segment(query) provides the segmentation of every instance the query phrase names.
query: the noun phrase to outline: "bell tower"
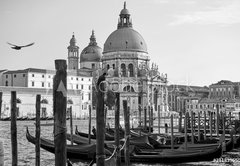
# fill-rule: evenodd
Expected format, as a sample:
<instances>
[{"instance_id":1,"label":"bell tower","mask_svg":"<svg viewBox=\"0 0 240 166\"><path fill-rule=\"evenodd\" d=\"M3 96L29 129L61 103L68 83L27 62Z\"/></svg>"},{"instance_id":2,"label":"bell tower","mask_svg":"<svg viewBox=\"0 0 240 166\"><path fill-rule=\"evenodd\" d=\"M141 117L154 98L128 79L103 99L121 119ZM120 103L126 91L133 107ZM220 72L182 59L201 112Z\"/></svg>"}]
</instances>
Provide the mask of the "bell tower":
<instances>
[{"instance_id":1,"label":"bell tower","mask_svg":"<svg viewBox=\"0 0 240 166\"><path fill-rule=\"evenodd\" d=\"M68 69L71 70L76 70L80 67L78 65L79 63L79 48L76 44L76 40L74 34L74 32L70 41L70 44L67 49L68 49Z\"/></svg>"}]
</instances>

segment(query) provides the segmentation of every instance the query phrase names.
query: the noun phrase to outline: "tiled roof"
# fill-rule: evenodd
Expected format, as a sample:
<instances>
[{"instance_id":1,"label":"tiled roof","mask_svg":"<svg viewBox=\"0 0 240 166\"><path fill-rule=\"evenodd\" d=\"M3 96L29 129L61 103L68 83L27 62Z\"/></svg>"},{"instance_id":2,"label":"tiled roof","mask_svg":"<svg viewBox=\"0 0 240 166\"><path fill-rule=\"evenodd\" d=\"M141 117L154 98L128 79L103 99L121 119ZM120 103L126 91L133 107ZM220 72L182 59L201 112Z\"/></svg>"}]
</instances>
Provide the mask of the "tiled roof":
<instances>
[{"instance_id":1,"label":"tiled roof","mask_svg":"<svg viewBox=\"0 0 240 166\"><path fill-rule=\"evenodd\" d=\"M26 68L28 69L18 70L11 70L4 73L4 74L8 74L23 73L30 73L28 72L35 73L50 74L54 74L57 72L54 70L41 69L35 68ZM81 70L69 70L67 71L67 75L72 76L76 76L91 77L91 73L90 71L86 71L79 69Z\"/></svg>"},{"instance_id":2,"label":"tiled roof","mask_svg":"<svg viewBox=\"0 0 240 166\"><path fill-rule=\"evenodd\" d=\"M7 71L7 69L3 69L5 70L0 70L0 73Z\"/></svg>"},{"instance_id":3,"label":"tiled roof","mask_svg":"<svg viewBox=\"0 0 240 166\"><path fill-rule=\"evenodd\" d=\"M211 85L211 86L214 85L233 85L234 83L228 80L222 80L216 83Z\"/></svg>"},{"instance_id":4,"label":"tiled roof","mask_svg":"<svg viewBox=\"0 0 240 166\"><path fill-rule=\"evenodd\" d=\"M36 88L22 87L13 87L7 86L9 87L4 86L0 86L0 91L4 93L11 93L11 91L15 91L20 94L24 94L28 93L35 94L39 94L52 95L53 93L53 89ZM67 90L67 93L70 95L79 95L81 92L81 90Z\"/></svg>"}]
</instances>

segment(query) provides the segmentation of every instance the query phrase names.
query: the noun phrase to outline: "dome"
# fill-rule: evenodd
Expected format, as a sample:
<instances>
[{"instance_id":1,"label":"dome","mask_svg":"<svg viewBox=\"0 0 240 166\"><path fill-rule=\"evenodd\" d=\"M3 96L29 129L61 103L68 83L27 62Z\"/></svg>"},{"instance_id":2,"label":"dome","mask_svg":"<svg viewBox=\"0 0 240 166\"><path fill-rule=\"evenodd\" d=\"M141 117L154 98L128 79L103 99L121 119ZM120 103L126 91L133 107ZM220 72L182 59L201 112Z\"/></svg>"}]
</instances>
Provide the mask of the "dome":
<instances>
[{"instance_id":1,"label":"dome","mask_svg":"<svg viewBox=\"0 0 240 166\"><path fill-rule=\"evenodd\" d=\"M104 49L103 53L118 51L134 51L143 52L147 53L147 46L144 39L143 38L138 32L131 28L127 27L123 28L120 28L111 33L104 44Z\"/></svg>"},{"instance_id":2,"label":"dome","mask_svg":"<svg viewBox=\"0 0 240 166\"><path fill-rule=\"evenodd\" d=\"M90 46L85 47L81 53L80 57L80 61L81 63L84 62L99 62L101 61L102 53L102 49L98 46L94 46L88 45Z\"/></svg>"},{"instance_id":3,"label":"dome","mask_svg":"<svg viewBox=\"0 0 240 166\"><path fill-rule=\"evenodd\" d=\"M88 46L84 48L82 52L81 51L80 59L80 63L85 62L100 62L101 60L102 54L102 50L98 45L97 47L96 39L94 33L94 31L92 31L92 34L90 38L90 42Z\"/></svg>"}]
</instances>

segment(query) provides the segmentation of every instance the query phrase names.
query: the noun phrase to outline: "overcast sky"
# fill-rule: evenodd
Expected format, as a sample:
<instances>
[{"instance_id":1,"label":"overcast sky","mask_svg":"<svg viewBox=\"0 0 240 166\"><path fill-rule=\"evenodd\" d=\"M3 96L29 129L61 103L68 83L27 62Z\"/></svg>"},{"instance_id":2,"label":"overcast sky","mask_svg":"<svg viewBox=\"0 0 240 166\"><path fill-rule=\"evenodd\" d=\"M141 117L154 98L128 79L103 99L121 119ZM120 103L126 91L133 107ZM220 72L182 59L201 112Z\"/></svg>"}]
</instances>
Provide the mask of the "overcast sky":
<instances>
[{"instance_id":1,"label":"overcast sky","mask_svg":"<svg viewBox=\"0 0 240 166\"><path fill-rule=\"evenodd\" d=\"M127 8L130 12L134 29L138 31L143 37L147 43L149 55L152 61L158 64L161 73L167 73L169 80L169 84L178 84L206 86L221 80L240 81L240 16L240 0L127 0ZM124 0L25 0L0 0L0 69L6 69L15 70L29 68L29 67L47 69L54 69L54 59L67 59L67 49L73 31L77 40L77 44L80 48L80 53L88 44L92 29L94 29L98 45L102 48L107 38L117 27L117 23L120 11L123 7ZM35 42L35 45L18 51L11 49L7 42L22 45Z\"/></svg>"}]
</instances>

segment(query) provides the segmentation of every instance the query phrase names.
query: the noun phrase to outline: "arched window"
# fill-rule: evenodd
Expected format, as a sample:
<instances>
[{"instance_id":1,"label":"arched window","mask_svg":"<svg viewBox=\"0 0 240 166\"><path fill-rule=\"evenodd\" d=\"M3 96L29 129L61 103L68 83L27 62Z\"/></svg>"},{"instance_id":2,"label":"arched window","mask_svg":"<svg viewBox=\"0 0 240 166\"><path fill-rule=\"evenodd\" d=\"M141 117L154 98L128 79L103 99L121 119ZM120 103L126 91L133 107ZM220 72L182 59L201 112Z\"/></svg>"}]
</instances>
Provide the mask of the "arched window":
<instances>
[{"instance_id":1,"label":"arched window","mask_svg":"<svg viewBox=\"0 0 240 166\"><path fill-rule=\"evenodd\" d=\"M8 81L6 81L5 84L5 86L8 86Z\"/></svg>"},{"instance_id":2,"label":"arched window","mask_svg":"<svg viewBox=\"0 0 240 166\"><path fill-rule=\"evenodd\" d=\"M134 64L130 64L128 65L129 77L133 77L134 76L133 65Z\"/></svg>"},{"instance_id":3,"label":"arched window","mask_svg":"<svg viewBox=\"0 0 240 166\"><path fill-rule=\"evenodd\" d=\"M134 92L134 90L132 86L128 85L129 86L125 86L123 89L124 92Z\"/></svg>"},{"instance_id":4,"label":"arched window","mask_svg":"<svg viewBox=\"0 0 240 166\"><path fill-rule=\"evenodd\" d=\"M107 67L107 71L110 67L110 66L108 63Z\"/></svg>"},{"instance_id":5,"label":"arched window","mask_svg":"<svg viewBox=\"0 0 240 166\"><path fill-rule=\"evenodd\" d=\"M121 64L121 68L122 76L125 77L126 77L126 68L125 64Z\"/></svg>"}]
</instances>

